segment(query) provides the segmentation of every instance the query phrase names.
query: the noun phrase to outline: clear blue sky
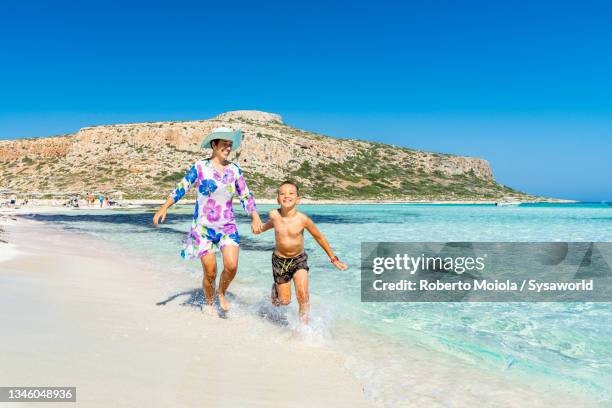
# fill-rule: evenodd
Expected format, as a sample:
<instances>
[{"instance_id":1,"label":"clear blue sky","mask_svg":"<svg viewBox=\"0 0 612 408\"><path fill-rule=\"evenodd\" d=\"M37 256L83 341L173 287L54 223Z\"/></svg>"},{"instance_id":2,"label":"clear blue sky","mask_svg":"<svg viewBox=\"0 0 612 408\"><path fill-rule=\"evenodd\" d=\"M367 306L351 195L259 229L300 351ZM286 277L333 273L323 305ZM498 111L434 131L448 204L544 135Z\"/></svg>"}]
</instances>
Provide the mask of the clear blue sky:
<instances>
[{"instance_id":1,"label":"clear blue sky","mask_svg":"<svg viewBox=\"0 0 612 408\"><path fill-rule=\"evenodd\" d=\"M6 1L0 11L0 139L70 133L86 125L149 120L204 119L227 110L254 109L280 113L288 124L334 136L361 138L428 150L488 158L498 181L534 194L586 200L612 200L612 1L412 1L239 2L124 2Z\"/></svg>"}]
</instances>

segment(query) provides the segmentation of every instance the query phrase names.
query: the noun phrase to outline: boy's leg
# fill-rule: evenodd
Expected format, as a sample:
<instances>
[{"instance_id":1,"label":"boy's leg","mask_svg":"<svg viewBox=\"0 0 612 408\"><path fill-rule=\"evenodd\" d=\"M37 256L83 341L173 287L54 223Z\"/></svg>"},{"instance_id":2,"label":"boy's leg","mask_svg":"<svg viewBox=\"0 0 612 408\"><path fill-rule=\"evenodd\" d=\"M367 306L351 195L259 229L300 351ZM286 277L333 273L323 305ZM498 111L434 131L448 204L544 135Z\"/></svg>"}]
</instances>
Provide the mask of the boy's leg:
<instances>
[{"instance_id":1,"label":"boy's leg","mask_svg":"<svg viewBox=\"0 0 612 408\"><path fill-rule=\"evenodd\" d=\"M272 290L272 294L271 298L272 302L275 306L286 305L290 304L291 300L291 282L279 284L277 283L273 283Z\"/></svg>"},{"instance_id":2,"label":"boy's leg","mask_svg":"<svg viewBox=\"0 0 612 408\"><path fill-rule=\"evenodd\" d=\"M205 301L207 305L212 305L213 303L215 288L216 272L217 274L216 265L216 260L214 252L210 251L208 254L204 255L200 258L203 268L203 278L202 285L205 297Z\"/></svg>"},{"instance_id":3,"label":"boy's leg","mask_svg":"<svg viewBox=\"0 0 612 408\"><path fill-rule=\"evenodd\" d=\"M280 306L280 301L278 297L278 293L277 289L276 284L274 281L271 288L271 303L275 306Z\"/></svg>"},{"instance_id":4,"label":"boy's leg","mask_svg":"<svg viewBox=\"0 0 612 408\"><path fill-rule=\"evenodd\" d=\"M300 269L294 274L293 279L295 287L296 292L296 296L299 304L299 313L301 321L306 324L308 323L308 316L310 307L309 304L308 273L306 269Z\"/></svg>"}]
</instances>

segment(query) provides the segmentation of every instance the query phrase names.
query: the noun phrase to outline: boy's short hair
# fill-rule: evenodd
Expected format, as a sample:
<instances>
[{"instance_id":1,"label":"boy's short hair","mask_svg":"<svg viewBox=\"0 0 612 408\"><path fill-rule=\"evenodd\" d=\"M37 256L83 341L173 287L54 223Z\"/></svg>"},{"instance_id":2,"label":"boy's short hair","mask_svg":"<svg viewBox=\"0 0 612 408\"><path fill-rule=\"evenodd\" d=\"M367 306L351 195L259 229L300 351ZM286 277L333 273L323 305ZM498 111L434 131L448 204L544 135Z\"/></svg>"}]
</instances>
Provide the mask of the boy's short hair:
<instances>
[{"instance_id":1,"label":"boy's short hair","mask_svg":"<svg viewBox=\"0 0 612 408\"><path fill-rule=\"evenodd\" d=\"M284 185L292 185L296 188L296 192L299 197L300 193L299 195L299 189L298 185L294 182L290 180L284 180L279 186L277 193L278 195L280 192L280 188Z\"/></svg>"}]
</instances>

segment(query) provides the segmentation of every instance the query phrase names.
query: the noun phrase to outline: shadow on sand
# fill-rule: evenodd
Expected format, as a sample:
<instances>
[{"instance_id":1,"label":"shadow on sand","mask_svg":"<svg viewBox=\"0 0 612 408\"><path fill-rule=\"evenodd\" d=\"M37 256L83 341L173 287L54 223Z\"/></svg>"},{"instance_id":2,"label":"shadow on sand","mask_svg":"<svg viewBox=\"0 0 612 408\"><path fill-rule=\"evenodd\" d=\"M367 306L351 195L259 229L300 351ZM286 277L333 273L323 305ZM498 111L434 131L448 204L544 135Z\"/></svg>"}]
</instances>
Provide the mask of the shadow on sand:
<instances>
[{"instance_id":1,"label":"shadow on sand","mask_svg":"<svg viewBox=\"0 0 612 408\"><path fill-rule=\"evenodd\" d=\"M198 310L203 310L205 299L202 287L176 293L164 300L156 303L159 306L164 306L178 298L185 297L185 300L179 305L200 309ZM217 295L214 296L213 304L219 317L222 318L227 318L228 312L222 309L219 304ZM227 292L227 297L231 302L235 297L231 292Z\"/></svg>"},{"instance_id":2,"label":"shadow on sand","mask_svg":"<svg viewBox=\"0 0 612 408\"><path fill-rule=\"evenodd\" d=\"M287 307L275 307L267 300L262 300L254 304L249 304L242 302L232 293L228 291L226 295L229 301L243 309L250 310L255 310L256 315L266 321L278 326L285 327L289 325L287 318ZM202 288L196 288L184 291L173 294L166 299L155 304L158 306L163 306L180 298L184 298L180 305L203 310L205 303L204 293ZM216 294L213 303L219 318L228 318L229 313L220 307Z\"/></svg>"}]
</instances>

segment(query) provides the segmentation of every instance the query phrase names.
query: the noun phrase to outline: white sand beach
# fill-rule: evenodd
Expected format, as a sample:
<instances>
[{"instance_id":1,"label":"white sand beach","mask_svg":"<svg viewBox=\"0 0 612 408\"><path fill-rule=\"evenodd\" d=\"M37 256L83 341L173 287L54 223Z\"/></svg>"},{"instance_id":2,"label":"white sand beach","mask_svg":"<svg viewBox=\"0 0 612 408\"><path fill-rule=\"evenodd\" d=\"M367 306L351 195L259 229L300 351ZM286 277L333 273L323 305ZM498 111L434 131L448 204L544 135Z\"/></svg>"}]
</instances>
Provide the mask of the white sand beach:
<instances>
[{"instance_id":1,"label":"white sand beach","mask_svg":"<svg viewBox=\"0 0 612 408\"><path fill-rule=\"evenodd\" d=\"M59 231L37 222L21 219L4 224L4 239L12 244L0 243L0 324L3 330L0 352L0 384L15 386L76 386L78 406L91 407L243 406L280 407L367 407L375 405L365 399L360 385L343 366L340 356L313 344L288 337L271 337L269 342L254 341L251 332L263 329L241 323L240 318L222 319L202 314L198 308L181 307L177 301L159 307L156 303L166 300L171 293L161 277L164 271L154 271L144 260L128 259L122 249L80 234ZM174 285L182 279L184 290L193 290L196 285L192 277L171 276Z\"/></svg>"}]
</instances>

